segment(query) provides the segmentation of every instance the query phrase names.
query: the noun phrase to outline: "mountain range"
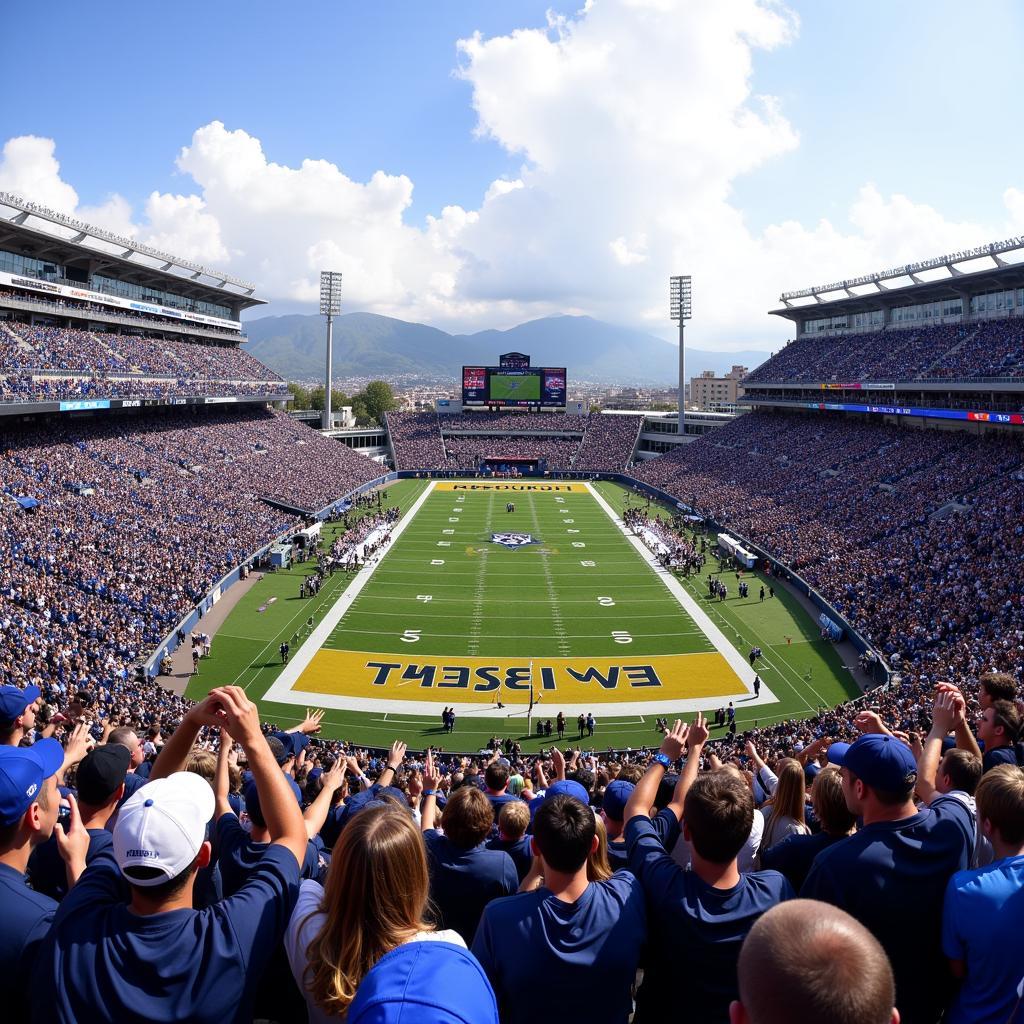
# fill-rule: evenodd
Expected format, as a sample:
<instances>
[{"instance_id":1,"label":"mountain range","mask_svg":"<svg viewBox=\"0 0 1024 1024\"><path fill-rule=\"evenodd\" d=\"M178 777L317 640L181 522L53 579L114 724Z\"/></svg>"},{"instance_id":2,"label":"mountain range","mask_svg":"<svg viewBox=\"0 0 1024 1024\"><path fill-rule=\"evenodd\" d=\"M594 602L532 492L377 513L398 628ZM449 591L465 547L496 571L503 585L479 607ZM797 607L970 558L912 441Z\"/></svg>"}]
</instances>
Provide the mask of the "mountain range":
<instances>
[{"instance_id":1,"label":"mountain range","mask_svg":"<svg viewBox=\"0 0 1024 1024\"><path fill-rule=\"evenodd\" d=\"M677 347L655 336L582 316L552 316L527 322L507 330L486 330L466 335L454 335L432 327L369 313L353 312L334 319L333 367L335 378L416 376L436 379L457 378L463 365L496 365L500 353L515 351L530 354L534 366L566 366L570 380L630 384L674 384L677 377ZM324 371L326 330L323 316L298 314L257 318L246 322L247 350L286 379L299 381L320 378ZM769 356L767 351L712 352L686 348L687 377L710 369L721 375L737 363L753 368Z\"/></svg>"}]
</instances>

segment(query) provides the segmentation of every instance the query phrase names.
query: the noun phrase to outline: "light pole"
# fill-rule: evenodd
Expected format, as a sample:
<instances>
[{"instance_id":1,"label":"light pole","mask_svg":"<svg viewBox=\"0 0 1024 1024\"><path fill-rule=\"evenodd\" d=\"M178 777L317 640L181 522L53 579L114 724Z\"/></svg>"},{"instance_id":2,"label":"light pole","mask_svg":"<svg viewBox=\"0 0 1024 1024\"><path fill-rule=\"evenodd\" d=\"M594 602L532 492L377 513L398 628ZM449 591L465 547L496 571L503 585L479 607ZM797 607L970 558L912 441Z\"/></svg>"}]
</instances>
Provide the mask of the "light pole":
<instances>
[{"instance_id":1,"label":"light pole","mask_svg":"<svg viewBox=\"0 0 1024 1024\"><path fill-rule=\"evenodd\" d=\"M327 317L326 372L322 429L331 429L332 352L333 348L333 317L340 314L341 298L342 272L322 271L320 277L320 314Z\"/></svg>"},{"instance_id":2,"label":"light pole","mask_svg":"<svg viewBox=\"0 0 1024 1024\"><path fill-rule=\"evenodd\" d=\"M684 334L685 322L692 316L691 275L670 277L670 318L679 324L678 386L678 432L681 437L685 431L685 402L684 398L685 378L685 361Z\"/></svg>"}]
</instances>

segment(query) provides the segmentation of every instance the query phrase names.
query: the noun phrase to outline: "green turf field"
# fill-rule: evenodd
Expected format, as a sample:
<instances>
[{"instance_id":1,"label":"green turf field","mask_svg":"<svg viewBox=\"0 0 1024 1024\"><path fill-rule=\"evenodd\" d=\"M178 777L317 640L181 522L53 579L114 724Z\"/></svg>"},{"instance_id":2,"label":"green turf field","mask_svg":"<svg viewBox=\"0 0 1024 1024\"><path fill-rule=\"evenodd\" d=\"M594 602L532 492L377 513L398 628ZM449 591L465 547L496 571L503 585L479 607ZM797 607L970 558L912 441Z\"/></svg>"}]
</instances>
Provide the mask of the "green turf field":
<instances>
[{"instance_id":1,"label":"green turf field","mask_svg":"<svg viewBox=\"0 0 1024 1024\"><path fill-rule=\"evenodd\" d=\"M532 494L476 493L434 489L315 652L296 689L309 691L311 679L335 695L377 693L391 700L437 700L437 713L425 713L421 702L413 712L328 709L324 734L382 746L399 734L413 745L439 744L455 749L477 749L491 734L522 736L526 728L526 669L520 671L518 692L506 686L472 693L475 664L528 665L537 695L545 690L538 665L580 664L588 658L607 682L611 664L664 665L684 657L698 659L697 690L725 663L713 644L590 493ZM781 587L773 600L757 601L758 579L750 578L752 598L739 600L732 579L728 602L709 602L703 578L680 582L743 658L754 644L765 652L756 668L777 701L747 708L737 700L739 724L805 715L857 693L833 646L818 639L817 626ZM277 652L281 639L292 641L292 656L349 587L352 577L337 573L315 598L299 599L300 577L312 569L300 565L262 578L227 617L188 692L196 696L216 682L236 681L261 702L267 719L287 726L303 718L302 707L261 699L283 671ZM599 722L596 746L637 745L655 740L654 714L616 713L615 701L672 700L672 686L653 691L637 668L640 684L628 683L623 673L614 692L585 679L587 690L605 701L593 708ZM475 701L473 713L460 715L457 734L442 737L437 716L446 701ZM401 481L384 491L386 500L407 510L428 486L422 481ZM560 679L535 707L534 717L554 717L575 679ZM386 677L386 685L355 684L355 671L376 655ZM618 514L627 492L603 482L595 488ZM508 547L492 541L494 533L530 534L531 543ZM688 694L708 710L727 700ZM500 713L491 705L498 698L508 706ZM329 545L335 531L328 525L323 540ZM514 500L516 512L505 512L505 500ZM457 689L469 672L470 688ZM492 672L484 680L511 678Z\"/></svg>"}]
</instances>

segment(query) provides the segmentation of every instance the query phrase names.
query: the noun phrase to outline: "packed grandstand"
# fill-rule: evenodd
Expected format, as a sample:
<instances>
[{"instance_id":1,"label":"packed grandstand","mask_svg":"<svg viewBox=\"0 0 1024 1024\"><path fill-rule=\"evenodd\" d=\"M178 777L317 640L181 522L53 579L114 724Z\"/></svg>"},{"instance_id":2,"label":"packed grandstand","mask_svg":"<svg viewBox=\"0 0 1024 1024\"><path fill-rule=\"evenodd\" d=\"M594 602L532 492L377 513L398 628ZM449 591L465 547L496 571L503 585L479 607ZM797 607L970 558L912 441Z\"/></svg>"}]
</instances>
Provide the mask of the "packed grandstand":
<instances>
[{"instance_id":1,"label":"packed grandstand","mask_svg":"<svg viewBox=\"0 0 1024 1024\"><path fill-rule=\"evenodd\" d=\"M960 431L888 406L855 414L819 408L821 382L842 380L844 395L881 383L941 383L930 395L948 411L984 377L991 407L1021 412L1024 319L953 313L943 325L887 324L867 334L836 320L820 335L801 312L798 338L750 375L752 411L656 460L636 461L643 416L427 412L386 415L395 471L475 474L483 462L542 461L548 474L617 474L730 531L817 595L861 637L890 680L869 699L711 741L703 716L651 733L657 749L525 753L510 739L484 755L447 736L446 752L365 749L320 732L316 711L289 732L273 727L239 687L217 686L197 705L163 686L151 656L186 639L179 627L228 574L388 473L386 468L288 417L282 380L243 350L239 313L256 300L213 272L208 285L108 255L101 282L81 270L95 257L65 235L55 240L62 263L30 256L44 219L0 231L0 372L3 558L0 564L0 942L10 1021L493 1021L814 1020L903 1022L1020 1020L1024 826L1020 686L1024 665L1024 453L1015 422L964 416ZM140 274L147 281L146 309L130 308Z\"/></svg>"}]
</instances>

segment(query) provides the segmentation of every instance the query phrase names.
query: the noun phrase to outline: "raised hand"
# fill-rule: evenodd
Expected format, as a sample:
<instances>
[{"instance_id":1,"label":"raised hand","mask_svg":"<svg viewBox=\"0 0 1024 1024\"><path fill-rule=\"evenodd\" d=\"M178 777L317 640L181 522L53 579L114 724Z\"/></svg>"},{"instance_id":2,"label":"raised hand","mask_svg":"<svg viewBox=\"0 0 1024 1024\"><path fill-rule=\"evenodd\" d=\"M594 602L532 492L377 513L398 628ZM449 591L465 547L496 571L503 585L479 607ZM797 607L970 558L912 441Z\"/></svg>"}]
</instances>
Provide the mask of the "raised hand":
<instances>
[{"instance_id":1,"label":"raised hand","mask_svg":"<svg viewBox=\"0 0 1024 1024\"><path fill-rule=\"evenodd\" d=\"M853 724L860 733L867 734L889 734L889 730L885 726L877 713L872 711L861 711L855 716Z\"/></svg>"},{"instance_id":2,"label":"raised hand","mask_svg":"<svg viewBox=\"0 0 1024 1024\"><path fill-rule=\"evenodd\" d=\"M395 740L391 746L387 762L389 766L396 770L401 767L404 760L407 748L407 744L403 741L399 740Z\"/></svg>"},{"instance_id":3,"label":"raised hand","mask_svg":"<svg viewBox=\"0 0 1024 1024\"><path fill-rule=\"evenodd\" d=\"M557 780L564 780L566 775L566 763L564 755L557 746L552 748L551 755L552 764Z\"/></svg>"},{"instance_id":4,"label":"raised hand","mask_svg":"<svg viewBox=\"0 0 1024 1024\"><path fill-rule=\"evenodd\" d=\"M441 775L435 764L432 751L428 750L425 763L423 778L424 788L436 790L439 786L441 781Z\"/></svg>"},{"instance_id":5,"label":"raised hand","mask_svg":"<svg viewBox=\"0 0 1024 1024\"><path fill-rule=\"evenodd\" d=\"M680 720L676 720L670 730L666 733L660 746L660 751L674 761L680 758L687 741L687 737L690 731L689 727Z\"/></svg>"},{"instance_id":6,"label":"raised hand","mask_svg":"<svg viewBox=\"0 0 1024 1024\"><path fill-rule=\"evenodd\" d=\"M321 709L312 709L306 708L306 718L300 726L299 731L305 734L311 735L317 733L321 730L321 722L325 714L325 710Z\"/></svg>"},{"instance_id":7,"label":"raised hand","mask_svg":"<svg viewBox=\"0 0 1024 1024\"><path fill-rule=\"evenodd\" d=\"M942 690L937 693L933 703L932 716L932 729L937 733L941 733L944 737L954 730L959 708L965 706L961 694L955 690Z\"/></svg>"},{"instance_id":8,"label":"raised hand","mask_svg":"<svg viewBox=\"0 0 1024 1024\"><path fill-rule=\"evenodd\" d=\"M216 713L222 728L226 730L231 737L247 747L262 739L259 712L255 703L250 700L244 690L237 686L223 686L211 691L210 697L215 699Z\"/></svg>"},{"instance_id":9,"label":"raised hand","mask_svg":"<svg viewBox=\"0 0 1024 1024\"><path fill-rule=\"evenodd\" d=\"M706 720L701 712L699 712L690 728L688 738L688 743L691 749L703 746L707 741L710 735Z\"/></svg>"},{"instance_id":10,"label":"raised hand","mask_svg":"<svg viewBox=\"0 0 1024 1024\"><path fill-rule=\"evenodd\" d=\"M69 873L76 879L83 870L90 843L90 835L83 823L76 798L70 794L66 798L70 808L70 819L66 827L58 821L53 832L60 856L68 867Z\"/></svg>"}]
</instances>

